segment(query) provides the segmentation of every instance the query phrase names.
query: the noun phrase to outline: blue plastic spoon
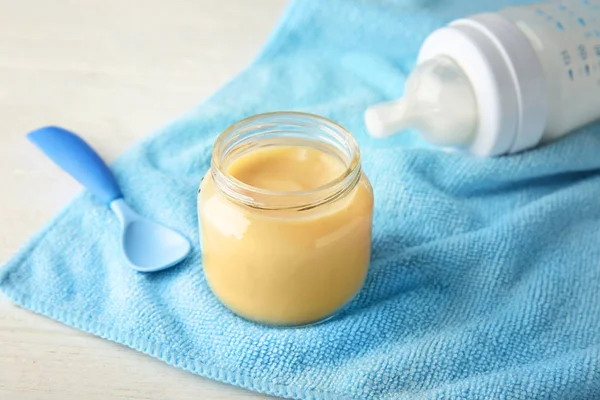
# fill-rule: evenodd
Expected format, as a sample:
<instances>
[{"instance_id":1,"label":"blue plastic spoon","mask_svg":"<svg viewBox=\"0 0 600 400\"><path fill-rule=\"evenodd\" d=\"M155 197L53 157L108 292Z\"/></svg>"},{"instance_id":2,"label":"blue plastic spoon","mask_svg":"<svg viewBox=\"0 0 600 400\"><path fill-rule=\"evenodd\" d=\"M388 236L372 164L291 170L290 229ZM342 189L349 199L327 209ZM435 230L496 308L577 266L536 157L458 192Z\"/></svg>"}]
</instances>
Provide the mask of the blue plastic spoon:
<instances>
[{"instance_id":1,"label":"blue plastic spoon","mask_svg":"<svg viewBox=\"0 0 600 400\"><path fill-rule=\"evenodd\" d=\"M44 127L29 133L26 137L48 156L51 160L76 179L93 193L97 199L103 202L113 210L120 220L122 228L121 244L124 255L131 267L139 271L146 272L158 271L173 266L186 257L190 250L189 241L182 235L162 225L141 216L131 209L125 201L122 193L111 171L96 152L83 140L75 134L59 127Z\"/></svg>"}]
</instances>

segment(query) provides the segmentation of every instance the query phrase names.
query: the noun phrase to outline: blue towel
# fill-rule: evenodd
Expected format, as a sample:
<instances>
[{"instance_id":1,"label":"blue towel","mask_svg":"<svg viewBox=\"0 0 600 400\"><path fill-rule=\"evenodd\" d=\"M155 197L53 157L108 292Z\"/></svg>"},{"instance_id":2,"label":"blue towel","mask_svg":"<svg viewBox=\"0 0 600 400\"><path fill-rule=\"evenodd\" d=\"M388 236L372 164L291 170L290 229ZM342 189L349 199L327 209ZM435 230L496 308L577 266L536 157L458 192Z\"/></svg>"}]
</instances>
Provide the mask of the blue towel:
<instances>
[{"instance_id":1,"label":"blue towel","mask_svg":"<svg viewBox=\"0 0 600 400\"><path fill-rule=\"evenodd\" d=\"M25 245L2 270L0 289L17 304L82 330L127 345L187 371L265 393L297 399L600 399L600 126L591 126L556 142L522 154L492 159L481 159L439 151L423 145L413 133L382 140L370 139L361 120L365 106L400 95L422 39L433 29L457 17L515 3L510 1L430 0L297 0L290 5L279 27L255 62L205 103L124 154L113 166L125 195L137 211L184 232L195 244L191 256L181 266L155 274L136 273L126 265L119 250L117 218L85 192ZM365 171L373 183L376 200L372 262L365 287L344 313L324 324L306 328L274 329L246 322L226 311L209 291L202 270L196 207L196 189L209 164L212 144L217 134L232 122L255 113L288 109L301 110L328 116L352 130L362 148Z\"/></svg>"}]
</instances>

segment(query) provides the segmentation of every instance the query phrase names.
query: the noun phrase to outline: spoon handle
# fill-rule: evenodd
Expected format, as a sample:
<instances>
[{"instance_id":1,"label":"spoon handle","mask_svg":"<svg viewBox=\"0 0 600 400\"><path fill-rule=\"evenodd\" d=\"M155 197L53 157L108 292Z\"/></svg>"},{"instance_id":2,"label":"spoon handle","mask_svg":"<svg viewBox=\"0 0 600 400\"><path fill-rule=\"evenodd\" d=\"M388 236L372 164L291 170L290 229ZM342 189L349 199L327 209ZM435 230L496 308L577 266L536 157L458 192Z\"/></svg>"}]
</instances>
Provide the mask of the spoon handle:
<instances>
[{"instance_id":1,"label":"spoon handle","mask_svg":"<svg viewBox=\"0 0 600 400\"><path fill-rule=\"evenodd\" d=\"M111 171L101 158L85 141L75 134L62 128L51 126L32 131L26 137L43 152L56 164L67 172L88 189L101 201L108 205L113 201L123 197L122 193Z\"/></svg>"}]
</instances>

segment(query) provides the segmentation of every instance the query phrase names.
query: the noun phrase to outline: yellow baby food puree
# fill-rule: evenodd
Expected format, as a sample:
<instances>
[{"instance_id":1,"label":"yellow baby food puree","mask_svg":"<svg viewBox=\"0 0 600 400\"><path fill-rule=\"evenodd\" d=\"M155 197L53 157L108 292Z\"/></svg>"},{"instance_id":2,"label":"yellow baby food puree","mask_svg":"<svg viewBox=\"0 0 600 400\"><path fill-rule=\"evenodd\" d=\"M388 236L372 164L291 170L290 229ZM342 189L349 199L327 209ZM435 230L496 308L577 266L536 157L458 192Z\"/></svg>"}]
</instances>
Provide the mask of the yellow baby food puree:
<instances>
[{"instance_id":1,"label":"yellow baby food puree","mask_svg":"<svg viewBox=\"0 0 600 400\"><path fill-rule=\"evenodd\" d=\"M307 210L262 210L238 203L225 196L216 186L209 171L202 183L198 202L201 230L204 273L211 289L221 302L241 316L253 320L274 325L296 325L314 322L330 316L354 296L362 285L368 268L370 255L373 200L372 189L364 174L354 188L341 198ZM229 176L255 188L290 193L315 189L340 177L346 170L346 164L335 156L315 148L304 146L276 146L262 148L242 154L225 168Z\"/></svg>"}]
</instances>

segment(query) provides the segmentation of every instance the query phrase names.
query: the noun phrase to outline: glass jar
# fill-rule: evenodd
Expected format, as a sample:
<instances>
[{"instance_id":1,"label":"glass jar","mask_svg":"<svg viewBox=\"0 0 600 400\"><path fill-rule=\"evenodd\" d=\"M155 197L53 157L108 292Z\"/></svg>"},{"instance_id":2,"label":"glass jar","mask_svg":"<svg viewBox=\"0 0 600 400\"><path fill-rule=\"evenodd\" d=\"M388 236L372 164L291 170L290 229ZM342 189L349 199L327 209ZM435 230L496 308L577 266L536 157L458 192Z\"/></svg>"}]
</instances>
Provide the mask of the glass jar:
<instances>
[{"instance_id":1,"label":"glass jar","mask_svg":"<svg viewBox=\"0 0 600 400\"><path fill-rule=\"evenodd\" d=\"M373 196L371 185L361 169L360 151L352 135L340 125L320 116L295 112L275 112L253 116L234 124L221 133L214 144L211 167L201 183L198 195L198 205L204 273L211 290L225 306L246 319L271 325L301 325L313 323L332 316L354 297L363 284L370 261ZM249 185L233 176L229 168L236 160L262 149L273 149L279 146L307 148L335 157L343 172L326 182L308 190L276 191ZM316 179L327 171L311 171Z\"/></svg>"}]
</instances>

